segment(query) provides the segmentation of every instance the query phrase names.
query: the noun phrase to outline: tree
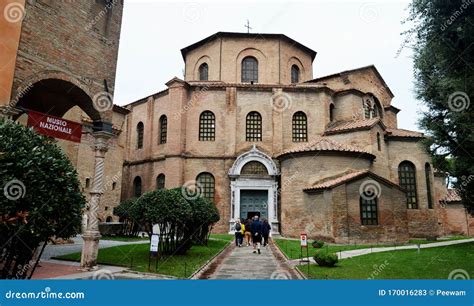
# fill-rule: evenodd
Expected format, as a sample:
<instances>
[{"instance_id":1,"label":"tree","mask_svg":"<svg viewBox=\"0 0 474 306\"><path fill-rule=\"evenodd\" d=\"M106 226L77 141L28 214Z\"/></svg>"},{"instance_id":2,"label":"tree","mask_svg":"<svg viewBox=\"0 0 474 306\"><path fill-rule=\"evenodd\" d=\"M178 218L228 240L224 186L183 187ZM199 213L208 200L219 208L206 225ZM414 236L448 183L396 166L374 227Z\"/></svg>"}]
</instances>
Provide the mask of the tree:
<instances>
[{"instance_id":1,"label":"tree","mask_svg":"<svg viewBox=\"0 0 474 306\"><path fill-rule=\"evenodd\" d=\"M137 198L131 198L122 202L116 207L114 209L114 215L118 216L124 224L122 234L126 236L138 236L141 226L136 220L138 220L142 214L140 210L141 207L137 204Z\"/></svg>"},{"instance_id":2,"label":"tree","mask_svg":"<svg viewBox=\"0 0 474 306\"><path fill-rule=\"evenodd\" d=\"M207 245L209 236L210 233L214 224L220 220L219 212L215 205L210 201L202 197L195 198L189 198L187 199L191 206L192 210L192 218L189 223L187 227L189 231L189 236L191 237L193 244L203 245Z\"/></svg>"},{"instance_id":3,"label":"tree","mask_svg":"<svg viewBox=\"0 0 474 306\"><path fill-rule=\"evenodd\" d=\"M25 278L34 263L30 262L36 250L41 243L46 243L52 236L66 239L77 234L80 230L83 209L85 205L85 200L82 194L76 171L54 139L39 135L31 129L15 123L10 120L0 119L0 181L2 185L0 200L0 278Z\"/></svg>"},{"instance_id":4,"label":"tree","mask_svg":"<svg viewBox=\"0 0 474 306\"><path fill-rule=\"evenodd\" d=\"M191 246L191 238L187 235L188 231L187 228L192 217L192 210L190 205L183 197L179 189L161 189L148 192L139 197L137 202L141 216L137 217L136 221L141 223L146 229L151 238L153 226L158 225L160 237L159 244L159 249L162 254L185 254Z\"/></svg>"},{"instance_id":5,"label":"tree","mask_svg":"<svg viewBox=\"0 0 474 306\"><path fill-rule=\"evenodd\" d=\"M420 125L427 133L428 138L425 144L429 153L433 156L434 166L440 170L447 172L456 179L454 184L468 209L474 211L474 163L473 159L474 151L474 113L470 107L474 92L474 3L470 1L422 0L413 0L410 6L410 14L408 21L415 23L414 28L404 33L408 38L415 37L413 48L414 52L414 65L416 84L416 97L426 105L427 111L423 113Z\"/></svg>"}]
</instances>

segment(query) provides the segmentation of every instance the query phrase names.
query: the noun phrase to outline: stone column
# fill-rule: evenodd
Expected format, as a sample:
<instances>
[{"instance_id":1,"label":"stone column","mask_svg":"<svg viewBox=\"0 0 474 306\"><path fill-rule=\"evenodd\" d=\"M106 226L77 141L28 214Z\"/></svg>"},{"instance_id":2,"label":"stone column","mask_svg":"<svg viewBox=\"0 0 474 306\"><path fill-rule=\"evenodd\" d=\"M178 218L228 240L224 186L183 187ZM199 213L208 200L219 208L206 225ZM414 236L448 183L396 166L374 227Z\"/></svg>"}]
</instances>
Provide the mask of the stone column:
<instances>
[{"instance_id":1,"label":"stone column","mask_svg":"<svg viewBox=\"0 0 474 306\"><path fill-rule=\"evenodd\" d=\"M92 188L90 192L91 197L89 202L88 219L86 230L83 234L84 243L81 258L81 269L86 270L93 270L97 269L97 262L98 248L100 236L99 227L98 213L101 195L103 194L103 187L104 169L105 155L109 147L108 140L114 135L108 132L101 131L93 133L94 139L94 144L93 148L95 153L95 161L94 176Z\"/></svg>"}]
</instances>

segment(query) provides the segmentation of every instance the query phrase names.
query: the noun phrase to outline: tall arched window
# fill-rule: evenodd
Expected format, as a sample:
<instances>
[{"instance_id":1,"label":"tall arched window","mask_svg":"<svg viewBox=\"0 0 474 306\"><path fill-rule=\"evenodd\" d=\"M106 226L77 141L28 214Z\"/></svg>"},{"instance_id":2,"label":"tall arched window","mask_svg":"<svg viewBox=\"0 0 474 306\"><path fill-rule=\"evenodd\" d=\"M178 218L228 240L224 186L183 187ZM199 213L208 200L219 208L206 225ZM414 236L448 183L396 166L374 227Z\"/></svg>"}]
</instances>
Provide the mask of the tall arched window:
<instances>
[{"instance_id":1,"label":"tall arched window","mask_svg":"<svg viewBox=\"0 0 474 306\"><path fill-rule=\"evenodd\" d=\"M293 142L306 142L307 140L307 118L304 112L298 111L300 112L296 112L293 116L292 123L292 134Z\"/></svg>"},{"instance_id":2,"label":"tall arched window","mask_svg":"<svg viewBox=\"0 0 474 306\"><path fill-rule=\"evenodd\" d=\"M208 70L209 72L208 64L206 63L204 63L199 66L199 80L203 81L207 81L208 79Z\"/></svg>"},{"instance_id":3,"label":"tall arched window","mask_svg":"<svg viewBox=\"0 0 474 306\"><path fill-rule=\"evenodd\" d=\"M398 168L399 180L399 184L406 192L406 196L407 208L412 209L417 209L418 207L417 197L416 174L416 169L413 163L405 161L400 164Z\"/></svg>"},{"instance_id":4,"label":"tall arched window","mask_svg":"<svg viewBox=\"0 0 474 306\"><path fill-rule=\"evenodd\" d=\"M204 172L202 173L201 173L197 176L196 181L198 183L202 196L207 199L213 202L214 201L215 187L215 181L214 176L210 173Z\"/></svg>"},{"instance_id":5,"label":"tall arched window","mask_svg":"<svg viewBox=\"0 0 474 306\"><path fill-rule=\"evenodd\" d=\"M429 209L433 209L432 189L432 182L431 177L432 173L430 164L426 162L425 167L425 173L426 187L427 193L428 207Z\"/></svg>"},{"instance_id":6,"label":"tall arched window","mask_svg":"<svg viewBox=\"0 0 474 306\"><path fill-rule=\"evenodd\" d=\"M136 198L140 197L142 193L142 181L140 176L136 176L138 177L135 177L134 182L133 180L134 191L133 193Z\"/></svg>"},{"instance_id":7,"label":"tall arched window","mask_svg":"<svg viewBox=\"0 0 474 306\"><path fill-rule=\"evenodd\" d=\"M300 70L298 66L296 65L292 65L291 70L291 83L299 83L300 75Z\"/></svg>"},{"instance_id":8,"label":"tall arched window","mask_svg":"<svg viewBox=\"0 0 474 306\"><path fill-rule=\"evenodd\" d=\"M162 115L159 120L159 144L165 144L167 140L167 119L166 115Z\"/></svg>"},{"instance_id":9,"label":"tall arched window","mask_svg":"<svg viewBox=\"0 0 474 306\"><path fill-rule=\"evenodd\" d=\"M141 149L143 148L144 130L144 124L141 122L140 121L137 125L136 131L137 133L137 149Z\"/></svg>"},{"instance_id":10,"label":"tall arched window","mask_svg":"<svg viewBox=\"0 0 474 306\"><path fill-rule=\"evenodd\" d=\"M262 120L261 115L257 112L251 112L247 115L246 120L246 141L262 141Z\"/></svg>"},{"instance_id":11,"label":"tall arched window","mask_svg":"<svg viewBox=\"0 0 474 306\"><path fill-rule=\"evenodd\" d=\"M378 132L376 136L377 138L377 147L378 151L381 151L381 136L379 132Z\"/></svg>"},{"instance_id":12,"label":"tall arched window","mask_svg":"<svg viewBox=\"0 0 474 306\"><path fill-rule=\"evenodd\" d=\"M159 189L164 189L165 187L165 175L162 173L158 175L156 179L156 188Z\"/></svg>"},{"instance_id":13,"label":"tall arched window","mask_svg":"<svg viewBox=\"0 0 474 306\"><path fill-rule=\"evenodd\" d=\"M330 122L333 122L335 118L334 117L335 108L334 104L330 104L329 109L329 118Z\"/></svg>"},{"instance_id":14,"label":"tall arched window","mask_svg":"<svg viewBox=\"0 0 474 306\"><path fill-rule=\"evenodd\" d=\"M258 81L258 62L256 58L252 57L245 57L242 62L241 75L241 82L244 83L257 83Z\"/></svg>"},{"instance_id":15,"label":"tall arched window","mask_svg":"<svg viewBox=\"0 0 474 306\"><path fill-rule=\"evenodd\" d=\"M199 140L202 141L214 141L215 139L215 115L210 111L205 111L200 114L199 128Z\"/></svg>"},{"instance_id":16,"label":"tall arched window","mask_svg":"<svg viewBox=\"0 0 474 306\"><path fill-rule=\"evenodd\" d=\"M374 197L370 195L361 195L360 198L360 212L361 224L364 225L378 225L378 216L377 197Z\"/></svg>"},{"instance_id":17,"label":"tall arched window","mask_svg":"<svg viewBox=\"0 0 474 306\"><path fill-rule=\"evenodd\" d=\"M364 114L366 119L375 118L379 117L380 113L380 112L379 108L377 104L373 99L374 98L365 98L363 104L364 102Z\"/></svg>"}]
</instances>

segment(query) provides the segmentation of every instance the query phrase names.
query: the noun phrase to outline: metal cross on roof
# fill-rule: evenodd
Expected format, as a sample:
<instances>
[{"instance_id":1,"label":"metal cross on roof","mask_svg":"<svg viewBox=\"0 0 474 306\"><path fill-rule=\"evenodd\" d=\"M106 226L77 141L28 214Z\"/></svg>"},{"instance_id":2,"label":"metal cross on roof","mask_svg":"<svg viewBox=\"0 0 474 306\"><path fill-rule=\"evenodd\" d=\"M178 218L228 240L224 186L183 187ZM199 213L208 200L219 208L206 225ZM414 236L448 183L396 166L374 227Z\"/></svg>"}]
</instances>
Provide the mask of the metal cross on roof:
<instances>
[{"instance_id":1,"label":"metal cross on roof","mask_svg":"<svg viewBox=\"0 0 474 306\"><path fill-rule=\"evenodd\" d=\"M247 18L247 24L245 26L247 29L248 33L250 33L250 29L252 29L252 27L250 27L249 21Z\"/></svg>"}]
</instances>

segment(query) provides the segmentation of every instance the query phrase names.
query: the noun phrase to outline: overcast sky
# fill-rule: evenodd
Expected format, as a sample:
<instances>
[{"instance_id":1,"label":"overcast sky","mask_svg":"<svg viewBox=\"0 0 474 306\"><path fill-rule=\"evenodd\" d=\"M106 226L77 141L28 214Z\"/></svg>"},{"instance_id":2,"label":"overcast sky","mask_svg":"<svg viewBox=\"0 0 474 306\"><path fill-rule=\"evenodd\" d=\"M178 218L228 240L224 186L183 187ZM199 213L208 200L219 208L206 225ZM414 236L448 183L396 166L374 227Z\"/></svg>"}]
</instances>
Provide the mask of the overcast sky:
<instances>
[{"instance_id":1,"label":"overcast sky","mask_svg":"<svg viewBox=\"0 0 474 306\"><path fill-rule=\"evenodd\" d=\"M394 94L393 105L403 110L398 115L399 128L417 129L417 120L421 105L414 97L412 53L409 48L402 48L404 37L399 34L408 28L400 22L408 16L408 0L390 1L274 1L178 1L144 0L125 0L114 103L121 105L127 104L166 88L165 83L175 76L183 78L184 63L179 50L218 31L246 32L245 24L249 18L253 33L282 33L318 52L313 65L313 76L318 77L371 64L375 65Z\"/></svg>"}]
</instances>

